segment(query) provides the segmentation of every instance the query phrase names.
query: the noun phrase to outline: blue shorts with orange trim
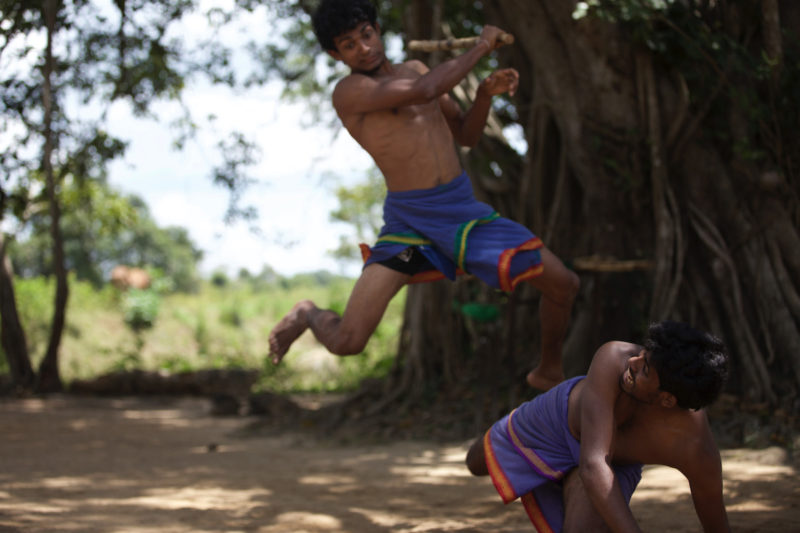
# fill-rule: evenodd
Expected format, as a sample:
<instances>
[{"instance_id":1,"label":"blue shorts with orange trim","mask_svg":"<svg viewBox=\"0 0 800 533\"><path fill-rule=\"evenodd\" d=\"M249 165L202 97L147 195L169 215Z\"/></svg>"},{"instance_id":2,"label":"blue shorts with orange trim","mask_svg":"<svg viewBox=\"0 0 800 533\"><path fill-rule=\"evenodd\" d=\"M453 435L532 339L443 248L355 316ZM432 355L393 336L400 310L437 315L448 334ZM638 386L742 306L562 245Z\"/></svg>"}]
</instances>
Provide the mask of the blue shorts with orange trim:
<instances>
[{"instance_id":1,"label":"blue shorts with orange trim","mask_svg":"<svg viewBox=\"0 0 800 533\"><path fill-rule=\"evenodd\" d=\"M530 519L539 533L560 532L563 526L564 510L562 479L569 471L578 466L580 445L569 431L567 419L568 396L572 389L584 376L580 376L570 379L528 402L524 403L492 426L484 436L484 449L487 466L493 482L505 504L520 498ZM625 500L629 501L641 477L642 464L614 466L614 471Z\"/></svg>"},{"instance_id":2,"label":"blue shorts with orange trim","mask_svg":"<svg viewBox=\"0 0 800 533\"><path fill-rule=\"evenodd\" d=\"M431 269L414 275L410 282L432 281L446 277L452 280L461 272L473 274L495 288L509 292L520 282L542 274L541 254L539 250L543 245L540 239L524 226L498 215L491 206L476 200L468 176L463 173L449 183L433 188L388 193L384 205L384 225L373 248L361 245L365 266L377 262L383 262L402 253L407 247L416 247L431 264Z\"/></svg>"}]
</instances>

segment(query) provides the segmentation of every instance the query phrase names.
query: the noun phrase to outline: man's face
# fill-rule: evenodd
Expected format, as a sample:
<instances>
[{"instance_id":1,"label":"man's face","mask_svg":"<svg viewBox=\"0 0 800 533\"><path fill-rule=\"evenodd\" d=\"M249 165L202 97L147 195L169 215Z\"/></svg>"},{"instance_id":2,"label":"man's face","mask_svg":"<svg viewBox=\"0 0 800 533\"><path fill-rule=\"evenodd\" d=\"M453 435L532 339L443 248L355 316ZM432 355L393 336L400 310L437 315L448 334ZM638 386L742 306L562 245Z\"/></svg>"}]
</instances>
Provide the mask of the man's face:
<instances>
[{"instance_id":1,"label":"man's face","mask_svg":"<svg viewBox=\"0 0 800 533\"><path fill-rule=\"evenodd\" d=\"M661 391L659 390L660 384L657 372L649 363L649 353L643 349L639 354L630 358L623 373L620 377L620 386L623 391L638 400L645 403L653 403L659 400Z\"/></svg>"},{"instance_id":2,"label":"man's face","mask_svg":"<svg viewBox=\"0 0 800 533\"><path fill-rule=\"evenodd\" d=\"M335 38L336 51L328 51L332 57L343 62L355 72L367 74L374 72L381 66L386 59L383 44L380 38L380 29L378 25L373 26L368 22L361 22L353 29Z\"/></svg>"}]
</instances>

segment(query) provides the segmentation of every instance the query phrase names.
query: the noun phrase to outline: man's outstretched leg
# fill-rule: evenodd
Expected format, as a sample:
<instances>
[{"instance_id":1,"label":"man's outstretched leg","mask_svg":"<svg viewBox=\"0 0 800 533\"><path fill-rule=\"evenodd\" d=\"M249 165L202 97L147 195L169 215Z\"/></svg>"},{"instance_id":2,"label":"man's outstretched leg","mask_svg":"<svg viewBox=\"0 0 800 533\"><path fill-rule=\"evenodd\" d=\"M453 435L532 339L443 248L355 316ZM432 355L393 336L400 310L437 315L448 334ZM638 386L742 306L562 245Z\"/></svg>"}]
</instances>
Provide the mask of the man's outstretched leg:
<instances>
[{"instance_id":1,"label":"man's outstretched leg","mask_svg":"<svg viewBox=\"0 0 800 533\"><path fill-rule=\"evenodd\" d=\"M527 381L530 386L542 390L548 390L564 380L562 357L563 344L570 318L573 304L580 286L580 281L578 275L565 267L561 260L544 246L540 250L544 269L542 274L530 281L542 293L539 311L541 327L541 361L527 376Z\"/></svg>"},{"instance_id":2,"label":"man's outstretched leg","mask_svg":"<svg viewBox=\"0 0 800 533\"><path fill-rule=\"evenodd\" d=\"M274 364L280 363L292 344L309 327L318 341L332 353L338 355L348 355L357 354L361 352L380 321L390 301L411 277L376 263L365 268L354 286L343 315L339 316L335 311L319 309L310 299L298 302L281 320L271 332L269 338L270 356Z\"/></svg>"}]
</instances>

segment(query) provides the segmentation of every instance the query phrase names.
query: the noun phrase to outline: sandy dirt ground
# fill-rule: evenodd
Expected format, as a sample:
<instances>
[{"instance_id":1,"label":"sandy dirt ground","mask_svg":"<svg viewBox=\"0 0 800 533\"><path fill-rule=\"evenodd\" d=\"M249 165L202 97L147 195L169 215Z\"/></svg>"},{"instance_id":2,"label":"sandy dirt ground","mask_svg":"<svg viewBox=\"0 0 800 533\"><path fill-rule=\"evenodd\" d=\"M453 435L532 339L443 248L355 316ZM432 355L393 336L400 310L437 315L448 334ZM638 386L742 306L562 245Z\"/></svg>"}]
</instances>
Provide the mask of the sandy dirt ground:
<instances>
[{"instance_id":1,"label":"sandy dirt ground","mask_svg":"<svg viewBox=\"0 0 800 533\"><path fill-rule=\"evenodd\" d=\"M246 417L223 418L211 416L205 399L111 398L56 396L45 399L0 399L0 532L259 532L263 533L504 532L533 531L519 501L504 507L488 478L472 478L462 464L468 443L399 442L391 445L337 445L311 438L299 432L243 437L240 432L251 420ZM800 532L800 482L783 449L724 450L725 495L734 532ZM684 477L672 469L648 466L631 505L644 531L663 532L700 531Z\"/></svg>"}]
</instances>

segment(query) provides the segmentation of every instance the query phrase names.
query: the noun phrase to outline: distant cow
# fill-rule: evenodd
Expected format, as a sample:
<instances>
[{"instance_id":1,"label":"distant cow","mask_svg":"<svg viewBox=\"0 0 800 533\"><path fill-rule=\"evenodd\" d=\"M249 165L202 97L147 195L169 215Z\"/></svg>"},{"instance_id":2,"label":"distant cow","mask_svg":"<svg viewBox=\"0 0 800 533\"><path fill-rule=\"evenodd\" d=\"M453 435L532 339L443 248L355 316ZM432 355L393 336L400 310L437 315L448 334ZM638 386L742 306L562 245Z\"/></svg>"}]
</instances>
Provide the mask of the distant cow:
<instances>
[{"instance_id":1,"label":"distant cow","mask_svg":"<svg viewBox=\"0 0 800 533\"><path fill-rule=\"evenodd\" d=\"M123 265L118 265L112 269L110 280L113 285L120 290L126 290L131 288L138 289L146 289L150 287L151 281L149 274L143 269L136 267L131 267Z\"/></svg>"}]
</instances>

